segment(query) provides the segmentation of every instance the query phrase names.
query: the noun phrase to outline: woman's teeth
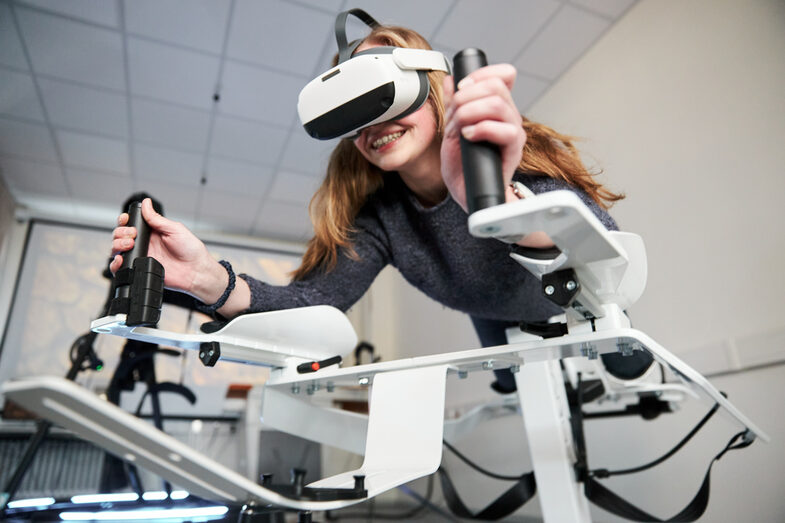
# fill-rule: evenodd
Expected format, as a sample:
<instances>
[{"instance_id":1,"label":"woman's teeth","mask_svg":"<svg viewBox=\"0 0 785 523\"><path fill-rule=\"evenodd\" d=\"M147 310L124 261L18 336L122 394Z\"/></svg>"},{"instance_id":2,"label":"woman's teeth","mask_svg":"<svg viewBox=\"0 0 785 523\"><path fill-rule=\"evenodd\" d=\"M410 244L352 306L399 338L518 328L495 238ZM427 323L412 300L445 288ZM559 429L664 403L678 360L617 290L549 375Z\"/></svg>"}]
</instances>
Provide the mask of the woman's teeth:
<instances>
[{"instance_id":1,"label":"woman's teeth","mask_svg":"<svg viewBox=\"0 0 785 523\"><path fill-rule=\"evenodd\" d=\"M388 143L389 143L399 138L403 134L403 130L398 132L393 133L384 136L376 140L372 144L372 148L377 149Z\"/></svg>"}]
</instances>

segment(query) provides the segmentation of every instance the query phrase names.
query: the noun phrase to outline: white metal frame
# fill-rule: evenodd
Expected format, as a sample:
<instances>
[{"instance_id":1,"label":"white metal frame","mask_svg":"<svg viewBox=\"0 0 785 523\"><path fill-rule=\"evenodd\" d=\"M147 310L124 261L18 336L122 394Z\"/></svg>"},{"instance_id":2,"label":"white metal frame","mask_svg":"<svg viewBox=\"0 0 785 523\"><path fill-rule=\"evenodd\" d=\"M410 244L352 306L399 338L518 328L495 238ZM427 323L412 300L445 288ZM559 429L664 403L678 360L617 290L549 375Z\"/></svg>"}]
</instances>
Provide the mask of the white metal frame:
<instances>
[{"instance_id":1,"label":"white metal frame","mask_svg":"<svg viewBox=\"0 0 785 523\"><path fill-rule=\"evenodd\" d=\"M308 374L297 373L297 364L351 352L358 340L344 315L331 307L321 306L241 316L213 334L182 334L144 327L126 327L123 314L93 321L94 331L200 351L208 341L220 345L221 358L273 367L261 407L265 425L365 455L361 468L315 482L310 486L351 488L356 474L364 475L369 498L436 470L441 459L441 442L444 434L454 437L495 412L492 408L478 410L461 420L443 423L446 376L491 369L509 368L517 373L516 383L546 521L590 521L587 505L572 470L575 459L559 359L594 359L605 353L645 350L680 379L682 384L624 384L607 393L617 396L657 389L679 398L686 393L719 405L721 413L766 442L769 438L697 372L642 332L631 328L623 310L638 299L646 283L646 260L642 241L634 234L607 231L575 194L563 190L476 212L468 219L471 232L478 236L506 236L544 230L562 252L556 259L542 261L515 255L515 259L539 278L557 269L573 268L580 283L581 311L569 308L564 312L569 334L549 340L519 333L503 346L446 353L346 368L330 367ZM192 451L178 442L74 384L57 378L33 378L4 384L1 390L20 404L131 461L135 461L202 496L239 502L255 501L304 510L330 510L362 501L308 501L286 498ZM328 408L313 399L340 386L359 386L370 388L369 416Z\"/></svg>"}]
</instances>

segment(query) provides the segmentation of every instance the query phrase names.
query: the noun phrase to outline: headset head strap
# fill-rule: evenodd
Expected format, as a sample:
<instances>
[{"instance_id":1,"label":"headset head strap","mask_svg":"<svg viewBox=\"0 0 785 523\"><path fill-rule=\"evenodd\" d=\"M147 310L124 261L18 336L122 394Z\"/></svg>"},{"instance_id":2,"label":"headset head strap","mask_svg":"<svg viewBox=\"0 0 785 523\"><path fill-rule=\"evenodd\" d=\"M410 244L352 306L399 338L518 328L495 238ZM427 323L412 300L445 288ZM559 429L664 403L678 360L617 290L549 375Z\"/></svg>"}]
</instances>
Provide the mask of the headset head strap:
<instances>
[{"instance_id":1,"label":"headset head strap","mask_svg":"<svg viewBox=\"0 0 785 523\"><path fill-rule=\"evenodd\" d=\"M339 13L335 22L335 33L339 51L338 58L338 63L341 63L349 59L361 42L361 40L356 40L348 44L346 33L346 23L349 15L353 15L371 28L379 27L381 25L363 9L355 8Z\"/></svg>"}]
</instances>

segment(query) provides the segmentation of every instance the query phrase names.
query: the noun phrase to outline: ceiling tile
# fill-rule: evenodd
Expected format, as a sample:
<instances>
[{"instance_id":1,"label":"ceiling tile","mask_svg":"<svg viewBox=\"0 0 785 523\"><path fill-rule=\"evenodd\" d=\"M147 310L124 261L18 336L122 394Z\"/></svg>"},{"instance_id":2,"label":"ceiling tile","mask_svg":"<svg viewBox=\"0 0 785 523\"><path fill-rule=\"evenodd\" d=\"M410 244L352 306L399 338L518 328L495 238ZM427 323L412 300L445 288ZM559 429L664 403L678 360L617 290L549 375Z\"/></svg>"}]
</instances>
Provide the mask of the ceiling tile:
<instances>
[{"instance_id":1,"label":"ceiling tile","mask_svg":"<svg viewBox=\"0 0 785 523\"><path fill-rule=\"evenodd\" d=\"M65 165L72 167L79 167L125 174L130 174L128 147L127 142L118 140L68 131L58 130L56 133Z\"/></svg>"},{"instance_id":2,"label":"ceiling tile","mask_svg":"<svg viewBox=\"0 0 785 523\"><path fill-rule=\"evenodd\" d=\"M459 0L433 39L440 45L454 49L461 49L469 47L477 47L484 51L490 63L510 62L543 25L561 4L555 0L486 0L482 2L471 0Z\"/></svg>"},{"instance_id":3,"label":"ceiling tile","mask_svg":"<svg viewBox=\"0 0 785 523\"><path fill-rule=\"evenodd\" d=\"M511 91L514 100L520 112L525 113L528 108L532 105L547 88L551 84L547 81L532 77L522 72L519 72L514 85Z\"/></svg>"},{"instance_id":4,"label":"ceiling tile","mask_svg":"<svg viewBox=\"0 0 785 523\"><path fill-rule=\"evenodd\" d=\"M565 6L550 22L518 59L515 64L520 70L551 79L555 79L571 64L610 26L610 22L606 19L581 9Z\"/></svg>"},{"instance_id":5,"label":"ceiling tile","mask_svg":"<svg viewBox=\"0 0 785 523\"><path fill-rule=\"evenodd\" d=\"M119 211L124 201L133 193L132 180L126 176L80 170L71 168L66 168L66 175L73 194L73 198L78 207L78 203L91 202L97 204L109 205Z\"/></svg>"},{"instance_id":6,"label":"ceiling tile","mask_svg":"<svg viewBox=\"0 0 785 523\"><path fill-rule=\"evenodd\" d=\"M68 196L68 190L60 167L55 164L31 161L0 157L0 169L6 184L11 192L16 196L17 192L43 194L51 196Z\"/></svg>"},{"instance_id":7,"label":"ceiling tile","mask_svg":"<svg viewBox=\"0 0 785 523\"><path fill-rule=\"evenodd\" d=\"M43 122L45 120L40 102L39 102L33 79L31 75L0 68L0 114L34 120Z\"/></svg>"},{"instance_id":8,"label":"ceiling tile","mask_svg":"<svg viewBox=\"0 0 785 523\"><path fill-rule=\"evenodd\" d=\"M626 11L634 4L636 0L571 0L571 4L576 4L581 6L596 13L614 18L621 16Z\"/></svg>"},{"instance_id":9,"label":"ceiling tile","mask_svg":"<svg viewBox=\"0 0 785 523\"><path fill-rule=\"evenodd\" d=\"M310 76L315 69L323 43L333 27L335 17L306 7L277 0L262 2L255 0L237 0L231 25L227 51L229 57L245 61L269 66L278 70L283 70L306 77Z\"/></svg>"},{"instance_id":10,"label":"ceiling tile","mask_svg":"<svg viewBox=\"0 0 785 523\"><path fill-rule=\"evenodd\" d=\"M146 192L156 199L160 201L164 209L164 215L168 218L180 221L191 222L194 217L199 194L199 189L197 185L187 186L180 184L169 183L158 180L135 180L134 192L142 191Z\"/></svg>"},{"instance_id":11,"label":"ceiling tile","mask_svg":"<svg viewBox=\"0 0 785 523\"><path fill-rule=\"evenodd\" d=\"M138 179L149 180L157 180L191 186L198 187L201 179L202 163L202 155L183 152L138 144L134 146L135 175Z\"/></svg>"},{"instance_id":12,"label":"ceiling tile","mask_svg":"<svg viewBox=\"0 0 785 523\"><path fill-rule=\"evenodd\" d=\"M297 4L304 4L318 10L329 12L339 12L345 0L286 0L286 2Z\"/></svg>"},{"instance_id":13,"label":"ceiling tile","mask_svg":"<svg viewBox=\"0 0 785 523\"><path fill-rule=\"evenodd\" d=\"M321 184L322 179L305 175L280 171L276 175L269 193L267 196L268 200L274 200L280 202L299 204L306 207L316 191Z\"/></svg>"},{"instance_id":14,"label":"ceiling tile","mask_svg":"<svg viewBox=\"0 0 785 523\"><path fill-rule=\"evenodd\" d=\"M128 110L125 96L100 89L89 88L55 80L39 78L38 81L50 121L53 125L126 139L128 135Z\"/></svg>"},{"instance_id":15,"label":"ceiling tile","mask_svg":"<svg viewBox=\"0 0 785 523\"><path fill-rule=\"evenodd\" d=\"M28 66L17 30L14 24L10 7L5 3L0 3L0 64L28 70Z\"/></svg>"},{"instance_id":16,"label":"ceiling tile","mask_svg":"<svg viewBox=\"0 0 785 523\"><path fill-rule=\"evenodd\" d=\"M0 118L0 154L25 157L58 163L58 156L48 128L43 125L22 122Z\"/></svg>"},{"instance_id":17,"label":"ceiling tile","mask_svg":"<svg viewBox=\"0 0 785 523\"><path fill-rule=\"evenodd\" d=\"M211 109L213 102L213 97L218 76L219 62L218 58L199 53L129 37L128 42L130 86L132 94L149 96L157 99L191 106L203 109Z\"/></svg>"},{"instance_id":18,"label":"ceiling tile","mask_svg":"<svg viewBox=\"0 0 785 523\"><path fill-rule=\"evenodd\" d=\"M351 3L351 7L358 7L364 10L380 23L386 25L398 25L413 29L428 39L432 37L435 30L445 17L453 4L453 0L430 0L426 2L421 0L398 0L394 2L387 0L357 0ZM358 26L367 32L367 26L357 21ZM349 17L350 23L354 26L356 17Z\"/></svg>"},{"instance_id":19,"label":"ceiling tile","mask_svg":"<svg viewBox=\"0 0 785 523\"><path fill-rule=\"evenodd\" d=\"M201 230L221 230L241 234L248 234L252 226L252 221L259 207L260 199L259 195L242 195L216 190L211 190L205 196L199 209L199 222Z\"/></svg>"},{"instance_id":20,"label":"ceiling tile","mask_svg":"<svg viewBox=\"0 0 785 523\"><path fill-rule=\"evenodd\" d=\"M125 3L126 13L126 28L129 33L146 36L186 46L216 54L221 54L229 12L230 0L168 0L163 2L159 0L134 0Z\"/></svg>"},{"instance_id":21,"label":"ceiling tile","mask_svg":"<svg viewBox=\"0 0 785 523\"><path fill-rule=\"evenodd\" d=\"M295 241L306 241L314 234L306 206L274 202L265 202L260 212L253 229L253 234L257 236Z\"/></svg>"},{"instance_id":22,"label":"ceiling tile","mask_svg":"<svg viewBox=\"0 0 785 523\"><path fill-rule=\"evenodd\" d=\"M272 179L272 167L212 157L208 161L206 190L211 191L219 190L223 192L235 194L243 194L260 196L266 193Z\"/></svg>"},{"instance_id":23,"label":"ceiling tile","mask_svg":"<svg viewBox=\"0 0 785 523\"><path fill-rule=\"evenodd\" d=\"M139 141L153 144L198 152L203 152L207 144L207 140L210 122L210 113L205 111L198 111L162 103L134 98L132 102L132 117L134 138Z\"/></svg>"},{"instance_id":24,"label":"ceiling tile","mask_svg":"<svg viewBox=\"0 0 785 523\"><path fill-rule=\"evenodd\" d=\"M302 78L268 71L230 61L226 63L222 80L221 97L218 107L222 114L232 115L288 126L292 123L296 116L296 109L299 92L307 82Z\"/></svg>"},{"instance_id":25,"label":"ceiling tile","mask_svg":"<svg viewBox=\"0 0 785 523\"><path fill-rule=\"evenodd\" d=\"M31 211L31 213L39 213L45 216L50 216L69 219L75 216L75 211L73 203L69 196L61 195L43 195L39 193L32 193L19 191L13 193L14 198L19 205Z\"/></svg>"},{"instance_id":26,"label":"ceiling tile","mask_svg":"<svg viewBox=\"0 0 785 523\"><path fill-rule=\"evenodd\" d=\"M237 120L219 115L215 120L212 141L211 154L228 158L244 160L267 165L275 164L284 144L288 131L261 124Z\"/></svg>"},{"instance_id":27,"label":"ceiling tile","mask_svg":"<svg viewBox=\"0 0 785 523\"><path fill-rule=\"evenodd\" d=\"M18 8L17 11L24 39L30 54L34 70L38 73L43 73L92 85L117 89L125 89L122 43L120 33L113 31L94 27L55 16Z\"/></svg>"},{"instance_id":28,"label":"ceiling tile","mask_svg":"<svg viewBox=\"0 0 785 523\"><path fill-rule=\"evenodd\" d=\"M116 28L120 25L116 0L59 0L55 2L51 0L24 0L26 4L34 5L40 8L78 18L99 24L107 25Z\"/></svg>"},{"instance_id":29,"label":"ceiling tile","mask_svg":"<svg viewBox=\"0 0 785 523\"><path fill-rule=\"evenodd\" d=\"M338 144L338 140L333 140L321 141L312 138L301 128L294 131L290 137L285 149L281 164L283 168L318 177L322 176L326 171L330 155L332 151Z\"/></svg>"}]
</instances>

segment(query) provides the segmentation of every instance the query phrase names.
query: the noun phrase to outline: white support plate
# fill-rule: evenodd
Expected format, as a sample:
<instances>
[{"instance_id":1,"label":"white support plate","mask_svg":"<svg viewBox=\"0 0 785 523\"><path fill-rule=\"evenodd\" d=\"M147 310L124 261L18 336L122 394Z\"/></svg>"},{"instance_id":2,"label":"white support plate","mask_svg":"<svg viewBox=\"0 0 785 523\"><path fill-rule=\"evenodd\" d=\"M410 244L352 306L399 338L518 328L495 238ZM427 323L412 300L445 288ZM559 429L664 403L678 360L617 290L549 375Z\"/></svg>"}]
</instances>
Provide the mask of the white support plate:
<instances>
[{"instance_id":1,"label":"white support plate","mask_svg":"<svg viewBox=\"0 0 785 523\"><path fill-rule=\"evenodd\" d=\"M301 510L334 510L358 503L366 499L331 501L303 501L290 499L263 487L162 432L141 419L137 418L72 382L59 377L34 377L2 384L2 392L10 399L42 417L70 430L121 458L138 465L205 499L235 503L255 502Z\"/></svg>"},{"instance_id":2,"label":"white support plate","mask_svg":"<svg viewBox=\"0 0 785 523\"><path fill-rule=\"evenodd\" d=\"M149 343L200 351L201 342L219 342L222 360L276 367L285 366L290 358L305 360L320 360L338 355L344 356L352 352L357 344L357 336L347 317L339 310L329 305L315 306L243 315L236 317L220 330L209 334L187 334L140 326L130 327L125 324L126 315L122 314L100 318L91 323L91 330Z\"/></svg>"},{"instance_id":3,"label":"white support plate","mask_svg":"<svg viewBox=\"0 0 785 523\"><path fill-rule=\"evenodd\" d=\"M614 240L604 226L574 192L563 190L541 193L534 197L492 207L477 211L470 215L468 220L470 233L477 237L492 237L511 236L539 231L545 231L559 249L568 254L568 261L560 268L570 268L610 259L626 256L624 249Z\"/></svg>"},{"instance_id":4,"label":"white support plate","mask_svg":"<svg viewBox=\"0 0 785 523\"><path fill-rule=\"evenodd\" d=\"M441 463L447 365L441 365L385 373L376 377L371 394L364 464L358 469L318 481L310 485L315 487L350 488L354 485L354 475L364 475L369 497L375 496L400 485L435 472Z\"/></svg>"}]
</instances>

